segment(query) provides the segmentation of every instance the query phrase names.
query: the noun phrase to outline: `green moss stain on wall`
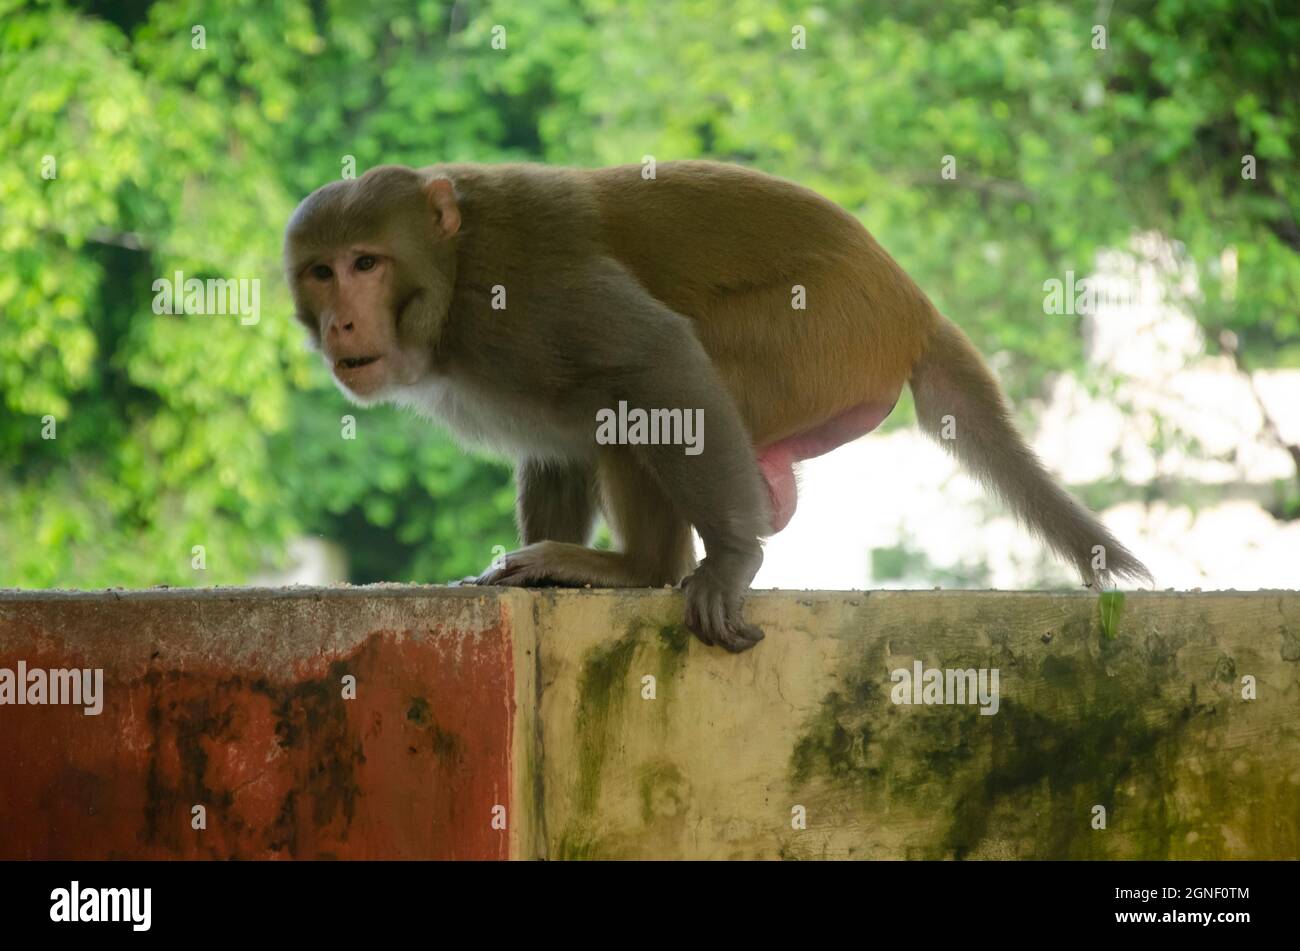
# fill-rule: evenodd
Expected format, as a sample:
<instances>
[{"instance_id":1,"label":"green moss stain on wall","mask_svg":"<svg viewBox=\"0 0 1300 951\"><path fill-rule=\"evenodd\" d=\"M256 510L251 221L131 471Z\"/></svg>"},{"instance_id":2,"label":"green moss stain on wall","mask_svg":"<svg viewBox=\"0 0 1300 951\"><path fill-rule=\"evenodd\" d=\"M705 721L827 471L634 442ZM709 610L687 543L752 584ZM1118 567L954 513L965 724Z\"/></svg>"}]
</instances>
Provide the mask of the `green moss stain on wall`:
<instances>
[{"instance_id":1,"label":"green moss stain on wall","mask_svg":"<svg viewBox=\"0 0 1300 951\"><path fill-rule=\"evenodd\" d=\"M820 774L842 781L862 781L881 774L879 766L873 766L868 752L876 721L873 716L881 687L873 680L861 679L850 682L844 693L833 691L827 695L807 732L796 744L791 762L795 784L802 785L815 775Z\"/></svg>"},{"instance_id":2,"label":"green moss stain on wall","mask_svg":"<svg viewBox=\"0 0 1300 951\"><path fill-rule=\"evenodd\" d=\"M683 817L686 805L686 783L679 769L671 761L659 759L645 763L641 768L639 777L642 821L648 826L653 825L661 819Z\"/></svg>"},{"instance_id":3,"label":"green moss stain on wall","mask_svg":"<svg viewBox=\"0 0 1300 951\"><path fill-rule=\"evenodd\" d=\"M616 642L591 650L585 657L579 683L579 705L576 713L576 732L579 738L579 766L576 802L580 811L588 813L594 808L599 796L600 773L604 764L611 735L612 719L621 708L626 698L628 673L637 645L636 632L630 632Z\"/></svg>"},{"instance_id":4,"label":"green moss stain on wall","mask_svg":"<svg viewBox=\"0 0 1300 951\"><path fill-rule=\"evenodd\" d=\"M454 758L462 755L461 738L454 733L442 729L433 717L429 701L424 697L415 697L411 701L406 714L408 721L429 733L431 748L440 758Z\"/></svg>"},{"instance_id":5,"label":"green moss stain on wall","mask_svg":"<svg viewBox=\"0 0 1300 951\"><path fill-rule=\"evenodd\" d=\"M658 631L659 657L658 679L662 684L671 681L677 674L688 653L691 640L693 636L683 624L661 626Z\"/></svg>"},{"instance_id":6,"label":"green moss stain on wall","mask_svg":"<svg viewBox=\"0 0 1300 951\"><path fill-rule=\"evenodd\" d=\"M575 714L575 733L578 744L578 767L573 794L574 816L560 839L557 858L566 859L594 858L599 854L594 813L599 799L601 775L620 712L630 689L628 673L639 642L639 629L634 625L622 638L589 650L583 659L578 685L578 705Z\"/></svg>"},{"instance_id":7,"label":"green moss stain on wall","mask_svg":"<svg viewBox=\"0 0 1300 951\"><path fill-rule=\"evenodd\" d=\"M823 802L821 813L847 811L866 823L890 823L918 830L906 851L913 858L1017 857L1065 859L1230 857L1249 836L1252 852L1294 857L1300 849L1300 805L1286 776L1259 763L1258 747L1221 751L1233 716L1244 713L1234 658L1221 651L1211 673L1194 682L1179 661L1188 631L1136 631L1129 618L1127 636L1117 639L1118 608L1099 639L1097 615L1076 614L1046 643L1038 639L951 648L944 657L921 655L926 668L999 668L1001 699L997 714L981 716L978 705L904 706L891 702L890 668L911 665L874 648L845 666L790 750L789 775L796 801ZM906 640L920 644L953 645L942 630L918 631ZM1106 830L1092 828L1094 806L1106 808ZM1212 765L1200 755L1221 757Z\"/></svg>"},{"instance_id":8,"label":"green moss stain on wall","mask_svg":"<svg viewBox=\"0 0 1300 951\"><path fill-rule=\"evenodd\" d=\"M577 768L572 789L573 816L558 840L557 857L568 859L614 858L620 854L619 836L603 835L600 808L603 776L611 747L625 727L621 715L627 700L639 698L642 687L640 676L633 676L633 663L639 656L656 676L656 710L666 728L671 689L664 689L678 677L689 651L693 635L681 624L665 624L638 617L629 622L621 638L590 649L583 657L578 678L578 705L574 715L574 733L577 744ZM635 780L642 822L668 837L678 834L685 820L688 785L677 766L667 759L655 758L640 765Z\"/></svg>"}]
</instances>

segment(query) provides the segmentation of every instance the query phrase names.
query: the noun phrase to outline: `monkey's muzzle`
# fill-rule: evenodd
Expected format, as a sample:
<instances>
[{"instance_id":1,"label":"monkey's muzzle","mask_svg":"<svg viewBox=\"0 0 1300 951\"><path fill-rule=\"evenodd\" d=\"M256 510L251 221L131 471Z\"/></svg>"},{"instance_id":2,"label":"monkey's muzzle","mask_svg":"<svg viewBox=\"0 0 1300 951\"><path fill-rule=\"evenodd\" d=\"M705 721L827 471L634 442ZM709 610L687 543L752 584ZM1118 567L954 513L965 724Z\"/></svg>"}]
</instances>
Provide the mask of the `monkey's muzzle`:
<instances>
[{"instance_id":1,"label":"monkey's muzzle","mask_svg":"<svg viewBox=\"0 0 1300 951\"><path fill-rule=\"evenodd\" d=\"M336 368L345 370L355 369L369 365L379 360L380 356L368 356L364 357L352 357L339 359L336 363Z\"/></svg>"}]
</instances>

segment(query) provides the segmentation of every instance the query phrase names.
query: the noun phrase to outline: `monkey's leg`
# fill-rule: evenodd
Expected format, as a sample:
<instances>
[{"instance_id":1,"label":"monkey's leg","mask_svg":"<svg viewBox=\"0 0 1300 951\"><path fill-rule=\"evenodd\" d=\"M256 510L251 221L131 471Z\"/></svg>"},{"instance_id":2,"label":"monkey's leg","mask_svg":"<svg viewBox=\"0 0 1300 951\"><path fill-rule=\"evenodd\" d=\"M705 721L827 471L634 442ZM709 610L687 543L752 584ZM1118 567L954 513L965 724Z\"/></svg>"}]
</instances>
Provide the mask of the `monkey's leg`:
<instances>
[{"instance_id":1,"label":"monkey's leg","mask_svg":"<svg viewBox=\"0 0 1300 951\"><path fill-rule=\"evenodd\" d=\"M574 570L582 566L565 564L566 559L555 554L569 551L584 552L594 523L597 504L597 491L594 465L584 461L549 461L525 459L517 466L517 524L524 547L508 554L475 578L465 579L469 583L488 585L580 585L588 583L590 571Z\"/></svg>"},{"instance_id":2,"label":"monkey's leg","mask_svg":"<svg viewBox=\"0 0 1300 951\"><path fill-rule=\"evenodd\" d=\"M584 545L588 543L595 520L597 496L594 464L586 462L522 460L515 471L518 489L517 520L521 539L525 546L546 540Z\"/></svg>"},{"instance_id":3,"label":"monkey's leg","mask_svg":"<svg viewBox=\"0 0 1300 951\"><path fill-rule=\"evenodd\" d=\"M523 586L544 584L603 587L649 587L676 584L695 565L690 526L674 512L672 504L647 471L624 449L616 448L604 453L599 465L602 505L623 551L597 551L572 542L586 541L586 529L580 534L575 530L581 517L591 520L594 494L588 470L559 482L560 472L539 473L531 466L528 478L520 478L521 534L526 545L474 580L478 584Z\"/></svg>"},{"instance_id":4,"label":"monkey's leg","mask_svg":"<svg viewBox=\"0 0 1300 951\"><path fill-rule=\"evenodd\" d=\"M629 577L641 579L633 583L645 586L675 585L696 566L690 524L678 515L671 500L648 471L628 452L622 448L605 453L601 459L599 469L603 508L607 519L619 543L625 570Z\"/></svg>"},{"instance_id":5,"label":"monkey's leg","mask_svg":"<svg viewBox=\"0 0 1300 951\"><path fill-rule=\"evenodd\" d=\"M607 587L645 587L676 584L695 565L690 526L674 513L671 502L644 469L621 447L605 452L600 462L599 492L606 515L623 551L599 551L583 547L590 533L597 493L594 468L584 464L561 465L525 462L518 468L520 533L526 547L509 554L474 581L482 585L553 585Z\"/></svg>"}]
</instances>

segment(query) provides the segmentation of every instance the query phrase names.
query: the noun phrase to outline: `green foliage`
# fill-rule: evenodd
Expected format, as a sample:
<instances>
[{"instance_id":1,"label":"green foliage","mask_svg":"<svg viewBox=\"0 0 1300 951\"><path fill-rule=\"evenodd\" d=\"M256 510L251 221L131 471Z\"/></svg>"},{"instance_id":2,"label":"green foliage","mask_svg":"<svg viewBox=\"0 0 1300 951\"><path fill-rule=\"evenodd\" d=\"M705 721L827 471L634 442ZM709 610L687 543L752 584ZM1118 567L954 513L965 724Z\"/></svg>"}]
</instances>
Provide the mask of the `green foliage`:
<instances>
[{"instance_id":1,"label":"green foliage","mask_svg":"<svg viewBox=\"0 0 1300 951\"><path fill-rule=\"evenodd\" d=\"M1107 591L1100 594L1098 601L1098 611L1102 635L1105 640L1114 640L1118 635L1125 602L1125 594L1121 591Z\"/></svg>"},{"instance_id":2,"label":"green foliage","mask_svg":"<svg viewBox=\"0 0 1300 951\"><path fill-rule=\"evenodd\" d=\"M1202 276L1195 311L1209 330L1233 329L1252 364L1300 363L1300 175L1300 15L1268 0L1162 0L1116 7L1107 20L1107 49L1093 49L1094 5L1057 0L1001 5L978 0L869 4L832 0L792 16L773 0L537 0L491 6L437 0L64 3L0 3L0 405L0 584L85 586L240 582L273 562L286 540L307 531L338 539L350 548L356 579L442 580L478 570L512 534L507 470L468 458L424 422L394 411L350 411L303 348L278 268L280 229L297 199L356 160L358 171L383 162L531 159L587 165L704 156L745 162L815 187L854 210L931 295L987 349L1005 353L1000 370L1021 394L1079 360L1078 320L1043 315L1043 280L1090 269L1096 251L1152 229L1172 235ZM261 320L152 314L152 281L180 270L188 277L261 278ZM190 548L206 545L209 571L191 570ZM357 415L357 440L341 439L339 418ZM956 158L956 180L939 176L944 155ZM1259 163L1255 180L1242 179L1244 154ZM807 49L792 48L793 26L806 28ZM46 415L56 420L58 439L41 438ZM1221 267L1226 249L1236 250L1236 275ZM57 178L41 177L46 155L57 161ZM506 49L492 48L495 25L505 27Z\"/></svg>"},{"instance_id":3,"label":"green foliage","mask_svg":"<svg viewBox=\"0 0 1300 951\"><path fill-rule=\"evenodd\" d=\"M990 586L990 574L987 564L961 564L949 567L942 567L932 564L924 551L914 547L910 538L905 537L897 545L870 549L870 577L863 583L899 582L909 577L922 578L935 587L986 588Z\"/></svg>"}]
</instances>

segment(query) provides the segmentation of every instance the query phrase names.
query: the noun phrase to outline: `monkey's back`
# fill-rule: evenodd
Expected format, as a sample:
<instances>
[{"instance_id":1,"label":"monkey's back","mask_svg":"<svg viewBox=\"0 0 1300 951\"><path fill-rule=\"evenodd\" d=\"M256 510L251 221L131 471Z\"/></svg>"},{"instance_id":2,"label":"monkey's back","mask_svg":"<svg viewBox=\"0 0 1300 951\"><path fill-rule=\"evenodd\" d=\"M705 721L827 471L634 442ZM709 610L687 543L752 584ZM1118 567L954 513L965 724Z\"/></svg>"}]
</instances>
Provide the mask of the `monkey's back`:
<instances>
[{"instance_id":1,"label":"monkey's back","mask_svg":"<svg viewBox=\"0 0 1300 951\"><path fill-rule=\"evenodd\" d=\"M653 295L696 321L697 333L728 381L758 441L782 438L864 401L893 402L939 320L929 300L856 219L833 202L800 185L748 169L713 162L687 161L659 164L654 180L643 180L641 166L614 167L586 173L597 201L604 244Z\"/></svg>"},{"instance_id":2,"label":"monkey's back","mask_svg":"<svg viewBox=\"0 0 1300 951\"><path fill-rule=\"evenodd\" d=\"M611 250L657 296L710 296L735 288L785 282L849 255L862 254L874 242L856 219L830 201L800 185L740 167L705 161L666 162L657 167L654 180L642 178L642 167L633 165L601 169L588 173L600 212L603 238Z\"/></svg>"},{"instance_id":3,"label":"monkey's back","mask_svg":"<svg viewBox=\"0 0 1300 951\"><path fill-rule=\"evenodd\" d=\"M619 261L650 294L693 321L697 335L729 386L756 441L760 444L797 433L861 402L893 402L939 320L927 298L852 215L829 200L797 184L737 166L701 161L660 163L654 179L643 178L641 165L589 170L533 165L442 165L425 170L454 180L468 224L457 239L465 246L461 268L475 261L484 272L458 276L473 284L509 283L513 299L529 300L529 282L544 274L549 283L591 254L605 254Z\"/></svg>"}]
</instances>

